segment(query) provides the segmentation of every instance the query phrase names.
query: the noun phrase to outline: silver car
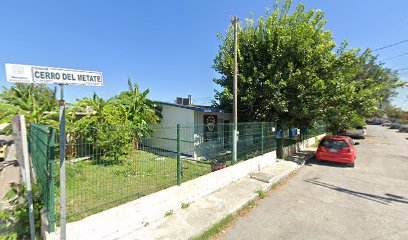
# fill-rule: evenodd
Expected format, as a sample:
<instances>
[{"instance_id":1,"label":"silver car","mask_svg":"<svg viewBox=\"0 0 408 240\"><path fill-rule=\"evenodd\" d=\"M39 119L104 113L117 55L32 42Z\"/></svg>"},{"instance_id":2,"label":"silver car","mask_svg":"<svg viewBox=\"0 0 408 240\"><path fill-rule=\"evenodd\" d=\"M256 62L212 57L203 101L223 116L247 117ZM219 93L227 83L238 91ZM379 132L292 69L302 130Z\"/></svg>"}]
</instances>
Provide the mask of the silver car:
<instances>
[{"instance_id":1,"label":"silver car","mask_svg":"<svg viewBox=\"0 0 408 240\"><path fill-rule=\"evenodd\" d=\"M399 129L401 125L402 124L396 123L391 123L390 128L391 129Z\"/></svg>"},{"instance_id":2,"label":"silver car","mask_svg":"<svg viewBox=\"0 0 408 240\"><path fill-rule=\"evenodd\" d=\"M399 129L399 132L407 132L408 134L408 125L401 125Z\"/></svg>"}]
</instances>

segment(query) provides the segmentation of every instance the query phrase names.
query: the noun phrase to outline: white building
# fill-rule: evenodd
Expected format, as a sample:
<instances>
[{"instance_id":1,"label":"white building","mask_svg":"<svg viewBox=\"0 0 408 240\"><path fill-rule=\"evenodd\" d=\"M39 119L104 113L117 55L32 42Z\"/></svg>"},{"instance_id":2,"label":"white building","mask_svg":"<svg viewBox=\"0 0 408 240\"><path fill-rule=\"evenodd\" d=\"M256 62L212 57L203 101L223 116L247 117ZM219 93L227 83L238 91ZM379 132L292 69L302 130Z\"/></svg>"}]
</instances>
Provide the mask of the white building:
<instances>
[{"instance_id":1,"label":"white building","mask_svg":"<svg viewBox=\"0 0 408 240\"><path fill-rule=\"evenodd\" d=\"M227 152L230 147L232 129L230 128L232 120L232 113L226 113L222 110L207 106L193 105L190 98L177 98L175 103L156 101L154 103L162 107L162 118L151 138L144 144L157 150L155 151L160 151L173 153L177 153L177 126L179 123L180 151L183 156L190 157L195 159L210 158L212 154L218 154L224 150Z\"/></svg>"}]
</instances>

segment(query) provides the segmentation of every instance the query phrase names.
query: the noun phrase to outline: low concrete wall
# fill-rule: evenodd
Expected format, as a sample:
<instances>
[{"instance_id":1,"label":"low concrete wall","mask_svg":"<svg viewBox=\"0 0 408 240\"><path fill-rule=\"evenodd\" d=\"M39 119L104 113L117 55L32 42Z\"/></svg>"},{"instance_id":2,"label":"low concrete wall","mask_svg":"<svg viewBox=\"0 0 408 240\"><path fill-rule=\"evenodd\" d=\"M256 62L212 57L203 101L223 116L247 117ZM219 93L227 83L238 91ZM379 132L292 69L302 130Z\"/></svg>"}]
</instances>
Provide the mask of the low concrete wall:
<instances>
[{"instance_id":1,"label":"low concrete wall","mask_svg":"<svg viewBox=\"0 0 408 240\"><path fill-rule=\"evenodd\" d=\"M205 196L226 186L250 174L251 173L272 165L276 162L276 152L273 151L218 171L213 172L190 181L183 183L179 186L174 186L136 200L102 212L93 215L79 221L67 224L67 239L117 239L163 218L166 213L172 210L181 208L182 203L187 203L194 202ZM314 137L299 144L299 149L312 145L314 142ZM57 231L51 234L45 234L47 239L59 239L59 227Z\"/></svg>"},{"instance_id":2,"label":"low concrete wall","mask_svg":"<svg viewBox=\"0 0 408 240\"><path fill-rule=\"evenodd\" d=\"M286 147L284 147L284 152L283 150L284 157L286 157L298 152L309 148L317 142L321 140L325 135L326 134L322 134L317 136L316 136L297 143Z\"/></svg>"}]
</instances>

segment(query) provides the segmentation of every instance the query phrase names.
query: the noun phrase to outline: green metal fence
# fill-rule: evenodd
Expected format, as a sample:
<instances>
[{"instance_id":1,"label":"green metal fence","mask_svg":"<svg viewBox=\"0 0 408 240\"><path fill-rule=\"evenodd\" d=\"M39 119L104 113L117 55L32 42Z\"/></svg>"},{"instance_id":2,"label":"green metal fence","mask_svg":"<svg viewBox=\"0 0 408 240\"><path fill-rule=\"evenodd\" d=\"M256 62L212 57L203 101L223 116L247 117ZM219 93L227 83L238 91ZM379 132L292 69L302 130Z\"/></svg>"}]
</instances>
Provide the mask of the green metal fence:
<instances>
[{"instance_id":1,"label":"green metal fence","mask_svg":"<svg viewBox=\"0 0 408 240\"><path fill-rule=\"evenodd\" d=\"M67 134L66 157L67 161L66 170L66 187L67 221L72 222L93 214L161 190L193 179L235 164L232 160L232 139L233 125L228 123L219 123L211 125L184 125L178 124L174 126L152 126L147 129L135 129L125 126L105 126L91 127L84 129L68 129ZM239 132L237 147L237 163L275 150L277 145L276 136L276 124L271 122L258 122L254 123L239 123L237 127ZM286 128L283 137L292 143L302 139L298 136L290 136ZM318 135L318 131L309 131L308 137L314 134ZM56 201L57 211L59 208L59 197ZM58 162L54 168L58 168Z\"/></svg>"},{"instance_id":2,"label":"green metal fence","mask_svg":"<svg viewBox=\"0 0 408 240\"><path fill-rule=\"evenodd\" d=\"M37 181L41 187L41 195L49 225L48 231L52 233L55 229L55 193L54 178L55 180L54 171L54 161L55 151L54 153L55 143L54 132L53 128L47 126L36 124L30 124L29 133L29 146L30 154L35 172Z\"/></svg>"}]
</instances>

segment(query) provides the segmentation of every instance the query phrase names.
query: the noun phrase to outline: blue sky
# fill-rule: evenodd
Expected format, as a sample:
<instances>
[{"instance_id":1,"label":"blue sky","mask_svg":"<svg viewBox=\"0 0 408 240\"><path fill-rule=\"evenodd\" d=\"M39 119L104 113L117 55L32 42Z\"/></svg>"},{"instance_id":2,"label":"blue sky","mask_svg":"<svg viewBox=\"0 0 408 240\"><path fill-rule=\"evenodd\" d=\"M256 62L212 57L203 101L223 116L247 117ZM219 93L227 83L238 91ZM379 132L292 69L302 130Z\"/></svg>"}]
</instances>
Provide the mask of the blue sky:
<instances>
[{"instance_id":1,"label":"blue sky","mask_svg":"<svg viewBox=\"0 0 408 240\"><path fill-rule=\"evenodd\" d=\"M64 2L46 1L3 1L0 10L0 85L10 86L5 80L4 63L15 63L50 66L99 71L103 72L105 84L102 88L70 86L66 88L65 94L68 101L92 95L93 91L106 98L113 96L127 88L127 81L129 77L143 89L150 88L150 98L165 101L172 101L178 96L192 95L193 99L207 99L213 96L213 89L217 87L211 81L217 75L211 67L213 59L220 43L216 36L217 32L224 33L230 21L230 16L237 15L242 20L250 16L251 11L256 16L264 14L266 7L271 7L274 1L235 1L231 0L181 1L86 1L73 0ZM321 9L325 12L327 21L326 29L332 30L336 43L348 40L353 47L376 49L385 45L408 39L408 1L398 0L379 1L357 0L314 0L312 1L293 1L305 3L307 8ZM376 52L384 59L408 52L408 42L403 44ZM387 66L396 69L408 67L408 55L385 61ZM396 104L408 109L408 89L403 89L395 100ZM408 70L404 77L408 80Z\"/></svg>"}]
</instances>

